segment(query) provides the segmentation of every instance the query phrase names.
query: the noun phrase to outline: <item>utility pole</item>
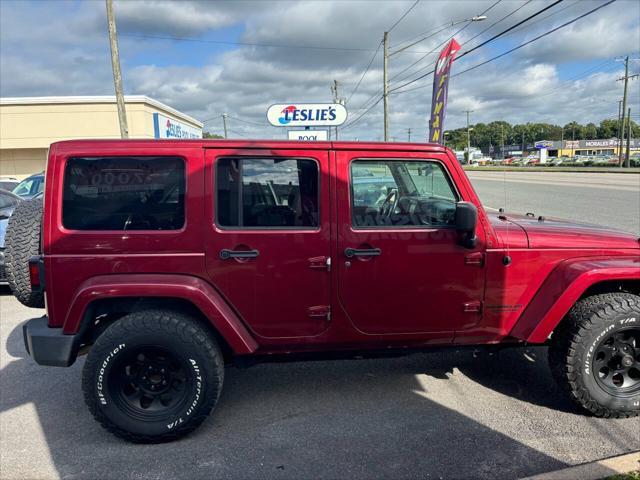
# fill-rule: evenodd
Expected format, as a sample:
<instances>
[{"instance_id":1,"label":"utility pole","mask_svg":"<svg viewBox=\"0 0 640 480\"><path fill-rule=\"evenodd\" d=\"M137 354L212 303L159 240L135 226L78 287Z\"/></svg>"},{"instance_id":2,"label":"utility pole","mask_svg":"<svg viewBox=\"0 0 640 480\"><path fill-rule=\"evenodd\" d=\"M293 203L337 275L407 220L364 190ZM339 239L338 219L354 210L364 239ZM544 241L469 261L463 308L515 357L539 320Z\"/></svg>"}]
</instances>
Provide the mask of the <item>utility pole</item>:
<instances>
[{"instance_id":1,"label":"utility pole","mask_svg":"<svg viewBox=\"0 0 640 480\"><path fill-rule=\"evenodd\" d=\"M412 129L411 128L407 128L408 140L408 142L411 142L411 133Z\"/></svg>"},{"instance_id":2,"label":"utility pole","mask_svg":"<svg viewBox=\"0 0 640 480\"><path fill-rule=\"evenodd\" d=\"M344 98L340 98L339 95L338 85L338 81L334 79L331 89L333 96L334 103L345 105L346 101L346 99ZM338 126L336 126L335 129L335 140L338 140ZM331 127L329 127L329 135L331 131Z\"/></svg>"},{"instance_id":3,"label":"utility pole","mask_svg":"<svg viewBox=\"0 0 640 480\"><path fill-rule=\"evenodd\" d=\"M627 96L628 74L628 68L629 58L630 57L626 56L625 61L625 68L624 85L622 105L622 126L621 147L619 150L619 166L623 166L623 151L622 147L624 143L625 113L627 100Z\"/></svg>"},{"instance_id":4,"label":"utility pole","mask_svg":"<svg viewBox=\"0 0 640 480\"><path fill-rule=\"evenodd\" d=\"M630 118L625 118L625 110L627 110L627 95L628 79L638 78L639 74L629 76L628 69L629 57L626 55L625 60L625 73L624 77L618 79L618 81L624 81L623 97L622 104L622 111L621 130L619 154L619 166L623 167L624 155L623 151L624 149L625 121L625 120L630 123Z\"/></svg>"},{"instance_id":5,"label":"utility pole","mask_svg":"<svg viewBox=\"0 0 640 480\"><path fill-rule=\"evenodd\" d=\"M622 105L622 100L617 101L619 105L618 122L618 128L617 141L619 152L622 147L621 143L622 127L621 119L622 113L621 107Z\"/></svg>"},{"instance_id":6,"label":"utility pole","mask_svg":"<svg viewBox=\"0 0 640 480\"><path fill-rule=\"evenodd\" d=\"M470 140L470 132L469 117L470 113L474 113L473 112L468 110L464 112L466 112L467 130L467 164L471 164Z\"/></svg>"},{"instance_id":7,"label":"utility pole","mask_svg":"<svg viewBox=\"0 0 640 480\"><path fill-rule=\"evenodd\" d=\"M106 0L106 5L111 56L112 67L117 105L120 132L121 138L126 139L129 135L126 114L122 83L116 27L113 11L113 7L112 0Z\"/></svg>"},{"instance_id":8,"label":"utility pole","mask_svg":"<svg viewBox=\"0 0 640 480\"><path fill-rule=\"evenodd\" d=\"M575 148L575 121L574 124L572 126L572 149L571 147L572 155L572 161L574 161L574 158L573 158L575 154L574 150Z\"/></svg>"},{"instance_id":9,"label":"utility pole","mask_svg":"<svg viewBox=\"0 0 640 480\"><path fill-rule=\"evenodd\" d=\"M226 121L228 116L226 112L222 115L224 134L224 138L227 139L228 137L227 125L227 121Z\"/></svg>"},{"instance_id":10,"label":"utility pole","mask_svg":"<svg viewBox=\"0 0 640 480\"><path fill-rule=\"evenodd\" d=\"M629 107L627 118L628 116L627 127L627 134L626 155L626 163L625 165L628 169L630 166L630 150L631 128L631 117L630 113L631 109Z\"/></svg>"},{"instance_id":11,"label":"utility pole","mask_svg":"<svg viewBox=\"0 0 640 480\"><path fill-rule=\"evenodd\" d=\"M388 63L388 33L389 32L385 31L383 37L383 99L384 121L384 142L388 141L388 73L387 69Z\"/></svg>"},{"instance_id":12,"label":"utility pole","mask_svg":"<svg viewBox=\"0 0 640 480\"><path fill-rule=\"evenodd\" d=\"M469 18L448 22L433 30L433 32L407 45L392 52L389 52L388 43L388 32L384 32L383 41L383 94L384 116L384 140L387 141L388 137L389 116L388 115L388 59L389 57L400 53L410 48L439 33L445 29L463 23L484 21L488 17L484 15L480 15Z\"/></svg>"},{"instance_id":13,"label":"utility pole","mask_svg":"<svg viewBox=\"0 0 640 480\"><path fill-rule=\"evenodd\" d=\"M506 158L504 156L504 124L501 123L501 157L502 159Z\"/></svg>"}]
</instances>

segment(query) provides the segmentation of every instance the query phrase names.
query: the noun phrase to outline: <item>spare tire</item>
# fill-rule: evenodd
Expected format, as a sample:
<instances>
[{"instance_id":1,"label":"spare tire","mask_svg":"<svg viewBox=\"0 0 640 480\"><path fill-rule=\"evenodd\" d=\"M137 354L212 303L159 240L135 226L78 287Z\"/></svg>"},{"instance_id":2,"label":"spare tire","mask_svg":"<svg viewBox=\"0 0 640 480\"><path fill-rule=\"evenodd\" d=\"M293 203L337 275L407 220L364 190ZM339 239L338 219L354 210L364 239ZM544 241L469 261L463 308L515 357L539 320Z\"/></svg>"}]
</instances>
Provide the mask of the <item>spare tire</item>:
<instances>
[{"instance_id":1,"label":"spare tire","mask_svg":"<svg viewBox=\"0 0 640 480\"><path fill-rule=\"evenodd\" d=\"M29 260L32 256L39 255L41 248L41 239L43 204L42 198L22 202L18 204L8 222L5 240L5 261L8 283L13 294L20 302L26 306L34 308L44 308L44 293L32 291L29 272Z\"/></svg>"}]
</instances>

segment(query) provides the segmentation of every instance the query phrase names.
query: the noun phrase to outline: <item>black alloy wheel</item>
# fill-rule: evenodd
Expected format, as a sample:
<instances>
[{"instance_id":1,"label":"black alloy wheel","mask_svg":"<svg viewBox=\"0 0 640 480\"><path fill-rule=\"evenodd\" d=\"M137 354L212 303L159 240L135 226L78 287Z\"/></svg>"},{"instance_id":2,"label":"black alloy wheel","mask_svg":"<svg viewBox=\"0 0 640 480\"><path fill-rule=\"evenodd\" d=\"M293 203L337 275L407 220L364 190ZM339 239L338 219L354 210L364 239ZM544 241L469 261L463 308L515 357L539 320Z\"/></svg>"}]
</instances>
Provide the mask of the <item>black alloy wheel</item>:
<instances>
[{"instance_id":1,"label":"black alloy wheel","mask_svg":"<svg viewBox=\"0 0 640 480\"><path fill-rule=\"evenodd\" d=\"M592 363L592 370L598 384L602 388L608 393L615 396L628 396L640 392L640 328L627 328L613 333L604 338L595 350Z\"/></svg>"},{"instance_id":2,"label":"black alloy wheel","mask_svg":"<svg viewBox=\"0 0 640 480\"><path fill-rule=\"evenodd\" d=\"M187 365L182 365L180 361L165 349L153 346L141 346L129 352L114 364L109 381L109 386L114 395L114 401L131 415L142 420L150 420L158 416L162 417L173 410L179 411L188 400L193 380Z\"/></svg>"}]
</instances>

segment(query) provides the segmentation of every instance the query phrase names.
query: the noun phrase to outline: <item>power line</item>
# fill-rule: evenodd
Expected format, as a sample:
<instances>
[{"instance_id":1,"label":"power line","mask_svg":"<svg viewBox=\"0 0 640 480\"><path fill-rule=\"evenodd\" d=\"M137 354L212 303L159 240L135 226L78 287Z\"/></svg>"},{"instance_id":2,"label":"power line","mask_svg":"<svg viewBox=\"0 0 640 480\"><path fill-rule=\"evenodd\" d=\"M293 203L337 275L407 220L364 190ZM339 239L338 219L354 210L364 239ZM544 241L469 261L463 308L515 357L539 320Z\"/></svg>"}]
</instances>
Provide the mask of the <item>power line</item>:
<instances>
[{"instance_id":1,"label":"power line","mask_svg":"<svg viewBox=\"0 0 640 480\"><path fill-rule=\"evenodd\" d=\"M227 114L228 117L234 120L251 125L261 126L262 127L266 126L270 126L263 123L260 123L252 121L242 119L234 116L228 115Z\"/></svg>"},{"instance_id":2,"label":"power line","mask_svg":"<svg viewBox=\"0 0 640 480\"><path fill-rule=\"evenodd\" d=\"M499 55L461 71L451 77L452 78L477 68L493 61L534 42L583 18L615 2L617 0L609 0L609 1L561 25L538 36L513 48L506 51Z\"/></svg>"},{"instance_id":3,"label":"power line","mask_svg":"<svg viewBox=\"0 0 640 480\"><path fill-rule=\"evenodd\" d=\"M367 48L345 47L335 47L315 45L303 45L277 44L253 42L240 42L224 41L183 37L145 34L119 34L120 37L126 37L146 39L165 40L189 42L214 44L236 46L246 46L266 48L302 49L337 51L368 52L374 52L374 49ZM424 54L424 51L406 51L406 53L419 54Z\"/></svg>"},{"instance_id":4,"label":"power line","mask_svg":"<svg viewBox=\"0 0 640 480\"><path fill-rule=\"evenodd\" d=\"M369 70L379 51L382 44L382 42L380 42L371 59L365 70L357 83L354 89L348 97L345 103L349 103L349 102L352 97L357 91L361 83Z\"/></svg>"},{"instance_id":5,"label":"power line","mask_svg":"<svg viewBox=\"0 0 640 480\"><path fill-rule=\"evenodd\" d=\"M537 16L563 1L564 0L558 0L553 3L538 11L492 37L469 50L460 54L457 58L458 61L463 57L487 44L492 41L493 41L517 27L525 23L531 19ZM432 70L412 80L392 89L391 92L396 91L432 74L435 70ZM608 4L608 3L596 8L596 10ZM558 29L554 29L548 33L550 33ZM583 17L579 17L575 20L581 18Z\"/></svg>"},{"instance_id":6,"label":"power line","mask_svg":"<svg viewBox=\"0 0 640 480\"><path fill-rule=\"evenodd\" d=\"M343 131L352 127L359 122L366 115L384 98L383 89L379 89L361 105L361 107L356 110L364 109L364 111L357 117L342 128ZM441 43L433 50L424 55L423 57L394 76L397 76L410 68L427 56L429 54L436 50L449 40L469 26L473 22L469 22L459 29L449 38ZM479 14L478 16L484 15L501 2L503 0L496 0L495 2ZM373 104L369 105L373 100Z\"/></svg>"},{"instance_id":7,"label":"power line","mask_svg":"<svg viewBox=\"0 0 640 480\"><path fill-rule=\"evenodd\" d=\"M428 56L437 52L442 46L467 28L473 22L469 22L459 29L450 36L420 58L404 69L392 76L389 80L393 80L414 66L419 63ZM423 70L436 63L433 61L417 70L414 72L409 74L398 80L398 81L402 81L408 78L413 74L415 74L422 70ZM477 16L482 16L487 13L503 0L498 0L490 6Z\"/></svg>"},{"instance_id":8,"label":"power line","mask_svg":"<svg viewBox=\"0 0 640 480\"><path fill-rule=\"evenodd\" d=\"M513 15L533 1L534 0L526 0L522 5L506 15L501 18L474 36L464 42L467 43L473 40L492 28L493 27L499 23Z\"/></svg>"},{"instance_id":9,"label":"power line","mask_svg":"<svg viewBox=\"0 0 640 480\"><path fill-rule=\"evenodd\" d=\"M498 97L476 96L476 98L492 100L512 99L533 96L546 96L562 89L562 85L568 84L572 81L578 80L587 76L592 73L607 73L616 69L614 68L607 68L598 72L597 70L612 62L612 60L607 60L586 70L581 72L575 76L562 80L561 84L551 90L538 93L532 93L528 95L515 95L509 96L501 95ZM392 95L396 95L410 92L429 87L432 85L427 84L400 91L393 92ZM611 66L616 67L616 65L612 65Z\"/></svg>"},{"instance_id":10,"label":"power line","mask_svg":"<svg viewBox=\"0 0 640 480\"><path fill-rule=\"evenodd\" d=\"M508 33L503 37L507 37L519 32L525 28L529 28L534 25L548 19L549 18L557 15L581 2L581 0L576 0L576 1L563 7L548 15L546 15L530 23L523 27L519 27Z\"/></svg>"},{"instance_id":11,"label":"power line","mask_svg":"<svg viewBox=\"0 0 640 480\"><path fill-rule=\"evenodd\" d=\"M368 108L358 117L353 120L343 127L341 129L343 132L351 128L361 121L362 118L372 110L375 106L379 104L383 97L381 96L380 96L375 103L374 103Z\"/></svg>"},{"instance_id":12,"label":"power line","mask_svg":"<svg viewBox=\"0 0 640 480\"><path fill-rule=\"evenodd\" d=\"M495 35L487 40L472 48L462 53L458 56L458 60L487 44L523 24L535 17L548 10L558 4L564 0L556 0L555 2L542 9L530 16L510 27L502 32Z\"/></svg>"},{"instance_id":13,"label":"power line","mask_svg":"<svg viewBox=\"0 0 640 480\"><path fill-rule=\"evenodd\" d=\"M388 29L387 32L391 32L404 18L408 15L419 2L421 0L416 0L406 12Z\"/></svg>"}]
</instances>

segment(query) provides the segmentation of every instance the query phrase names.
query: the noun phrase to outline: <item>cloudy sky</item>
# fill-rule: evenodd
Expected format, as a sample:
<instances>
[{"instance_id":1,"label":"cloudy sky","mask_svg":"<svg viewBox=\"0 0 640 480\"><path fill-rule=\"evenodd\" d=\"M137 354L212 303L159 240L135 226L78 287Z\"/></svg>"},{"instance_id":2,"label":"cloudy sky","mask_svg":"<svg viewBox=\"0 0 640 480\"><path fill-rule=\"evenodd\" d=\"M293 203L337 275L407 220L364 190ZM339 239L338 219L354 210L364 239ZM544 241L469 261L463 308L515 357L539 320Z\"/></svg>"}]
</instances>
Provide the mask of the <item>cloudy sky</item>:
<instances>
[{"instance_id":1,"label":"cloudy sky","mask_svg":"<svg viewBox=\"0 0 640 480\"><path fill-rule=\"evenodd\" d=\"M382 57L379 48L383 34L413 5L415 1L217 1L114 1L125 93L149 95L205 122L205 130L222 133L221 113L227 112L233 137L284 138L284 131L267 125L265 114L270 103L331 102L330 84L337 79L341 96L346 97L349 117L341 138L378 140L382 134L382 102L377 103L382 87ZM446 129L465 125L465 110L472 110L471 122L503 119L512 122L587 122L616 117L623 84L615 80L624 72L620 56L640 57L640 1L620 0L508 55L451 79ZM0 96L113 95L105 1L26 1L0 0ZM537 0L441 1L421 0L389 33L391 52L423 37L430 37L389 59L390 89L398 88L390 97L390 135L400 140L412 129L412 141L426 138L432 79L430 75L405 87L401 86L429 71L440 45L454 34L464 52L554 2ZM454 64L452 74L462 72L602 5L605 1L566 0ZM640 112L640 80L630 81L629 102L636 121ZM473 23L461 21L483 13L488 19ZM640 60L630 62L631 74L640 72Z\"/></svg>"}]
</instances>

